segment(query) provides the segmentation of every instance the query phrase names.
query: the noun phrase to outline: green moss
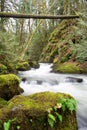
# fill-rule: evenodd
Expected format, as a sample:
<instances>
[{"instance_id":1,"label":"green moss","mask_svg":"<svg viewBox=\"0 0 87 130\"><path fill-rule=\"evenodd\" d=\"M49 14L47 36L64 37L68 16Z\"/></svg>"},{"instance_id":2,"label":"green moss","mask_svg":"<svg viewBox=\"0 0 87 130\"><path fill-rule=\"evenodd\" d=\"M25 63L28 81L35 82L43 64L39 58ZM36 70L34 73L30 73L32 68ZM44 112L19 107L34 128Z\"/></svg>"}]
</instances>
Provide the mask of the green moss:
<instances>
[{"instance_id":1,"label":"green moss","mask_svg":"<svg viewBox=\"0 0 87 130\"><path fill-rule=\"evenodd\" d=\"M28 62L26 61L21 62L17 63L16 68L17 70L24 71L30 69L30 66Z\"/></svg>"},{"instance_id":2,"label":"green moss","mask_svg":"<svg viewBox=\"0 0 87 130\"><path fill-rule=\"evenodd\" d=\"M55 72L69 73L80 73L81 72L80 67L75 64L71 62L72 63L68 62L63 64L54 65L54 67L53 67Z\"/></svg>"},{"instance_id":3,"label":"green moss","mask_svg":"<svg viewBox=\"0 0 87 130\"><path fill-rule=\"evenodd\" d=\"M7 74L5 75L0 75L0 86L8 85L11 86L14 84L18 84L19 86L20 81L19 77L13 74Z\"/></svg>"},{"instance_id":4,"label":"green moss","mask_svg":"<svg viewBox=\"0 0 87 130\"><path fill-rule=\"evenodd\" d=\"M62 21L58 27L51 33L49 40L51 43L57 43L59 39L62 35L63 31L67 32L66 31L66 28L67 24L66 26L67 22L65 19L64 21Z\"/></svg>"},{"instance_id":5,"label":"green moss","mask_svg":"<svg viewBox=\"0 0 87 130\"><path fill-rule=\"evenodd\" d=\"M6 65L9 73L12 73L17 74L17 71L15 67L15 63L8 62Z\"/></svg>"},{"instance_id":6,"label":"green moss","mask_svg":"<svg viewBox=\"0 0 87 130\"><path fill-rule=\"evenodd\" d=\"M73 33L75 30L74 25L76 24L76 20L64 20L58 25L59 26L55 28L57 29L53 29L55 30L51 33L49 40L49 43L47 45L43 50L42 54L41 55L41 61L44 62L44 61L47 62L53 62L55 58L55 57L59 57L60 62L64 63L65 62L71 59L72 59L72 55L71 42L73 47L72 39L74 39L75 35L74 37Z\"/></svg>"},{"instance_id":7,"label":"green moss","mask_svg":"<svg viewBox=\"0 0 87 130\"><path fill-rule=\"evenodd\" d=\"M4 98L4 99L8 100L14 96L15 95L17 95L21 93L22 92L24 91L19 87L20 80L19 77L13 74L7 74L5 75L0 75L0 97Z\"/></svg>"},{"instance_id":8,"label":"green moss","mask_svg":"<svg viewBox=\"0 0 87 130\"><path fill-rule=\"evenodd\" d=\"M0 63L0 74L6 74L7 72L7 67L4 65Z\"/></svg>"},{"instance_id":9,"label":"green moss","mask_svg":"<svg viewBox=\"0 0 87 130\"><path fill-rule=\"evenodd\" d=\"M7 101L2 98L0 98L0 108L5 107L3 106L7 105Z\"/></svg>"},{"instance_id":10,"label":"green moss","mask_svg":"<svg viewBox=\"0 0 87 130\"><path fill-rule=\"evenodd\" d=\"M20 95L16 96L9 101L8 104L5 108L0 109L0 129L2 129L2 126L3 122L16 117L16 121L11 125L11 130L15 130L15 126L19 125L20 126L20 130L25 130L23 129L29 130L27 129L34 130L44 130L51 129L47 121L47 111L50 107L55 106L55 105L60 99L61 98L72 98L71 96L66 94L61 93L45 92L41 92L43 93L38 93L28 96L24 96ZM76 121L75 110L71 115L68 110L65 112L64 112L59 109L58 111L62 114L63 118L63 122L61 123L60 124L59 119L56 123L53 129L52 130L70 130L77 130L77 125Z\"/></svg>"}]
</instances>

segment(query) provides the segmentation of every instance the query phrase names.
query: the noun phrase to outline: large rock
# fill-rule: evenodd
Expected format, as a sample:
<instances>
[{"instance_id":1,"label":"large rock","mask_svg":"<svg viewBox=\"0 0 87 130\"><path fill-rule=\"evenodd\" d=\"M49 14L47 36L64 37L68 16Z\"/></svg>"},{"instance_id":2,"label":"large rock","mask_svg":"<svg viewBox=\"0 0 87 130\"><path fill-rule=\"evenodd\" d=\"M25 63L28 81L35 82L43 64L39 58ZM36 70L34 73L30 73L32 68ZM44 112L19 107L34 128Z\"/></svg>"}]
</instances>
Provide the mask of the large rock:
<instances>
[{"instance_id":1,"label":"large rock","mask_svg":"<svg viewBox=\"0 0 87 130\"><path fill-rule=\"evenodd\" d=\"M0 110L0 130L3 129L3 123L6 122L5 124L9 122L9 121L11 122L10 129L11 130L17 130L15 129L20 128L20 130L77 130L76 112L74 111L70 112L68 108L64 111L63 112L62 107L58 107L60 99L61 98L65 100L66 101L68 99L74 99L69 95L68 95L61 93L45 92L41 92L43 93L39 93L28 96L24 96L20 95L14 97L9 101L7 106L1 109ZM56 117L56 121L53 127L54 128L51 128L48 122L48 118L49 110L51 111L52 109L52 113L50 114L55 114L55 111L61 115L63 119L62 122L57 118ZM50 122L52 121L54 120L50 120Z\"/></svg>"},{"instance_id":2,"label":"large rock","mask_svg":"<svg viewBox=\"0 0 87 130\"><path fill-rule=\"evenodd\" d=\"M65 81L68 82L76 82L80 83L84 81L83 80L82 78L70 77L66 77Z\"/></svg>"},{"instance_id":3,"label":"large rock","mask_svg":"<svg viewBox=\"0 0 87 130\"><path fill-rule=\"evenodd\" d=\"M0 75L0 97L6 99L4 100L9 100L10 99L14 96L19 94L23 92L23 89L19 87L20 80L16 75L12 74L7 74L5 75Z\"/></svg>"}]
</instances>

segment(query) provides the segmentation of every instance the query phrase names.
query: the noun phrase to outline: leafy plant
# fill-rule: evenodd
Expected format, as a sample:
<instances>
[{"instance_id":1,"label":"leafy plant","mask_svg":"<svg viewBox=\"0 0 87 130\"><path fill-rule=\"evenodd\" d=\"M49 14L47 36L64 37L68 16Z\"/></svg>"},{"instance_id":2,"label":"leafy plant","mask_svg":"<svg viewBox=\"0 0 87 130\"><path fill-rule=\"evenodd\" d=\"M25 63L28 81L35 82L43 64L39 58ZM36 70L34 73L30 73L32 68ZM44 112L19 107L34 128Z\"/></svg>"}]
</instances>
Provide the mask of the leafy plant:
<instances>
[{"instance_id":1,"label":"leafy plant","mask_svg":"<svg viewBox=\"0 0 87 130\"><path fill-rule=\"evenodd\" d=\"M3 126L4 130L9 130L12 122L13 122L17 119L15 118L11 119L10 119L6 122L4 122Z\"/></svg>"},{"instance_id":2,"label":"leafy plant","mask_svg":"<svg viewBox=\"0 0 87 130\"><path fill-rule=\"evenodd\" d=\"M56 119L54 115L50 113L48 115L48 122L51 128L53 128L54 124L56 123Z\"/></svg>"},{"instance_id":3,"label":"leafy plant","mask_svg":"<svg viewBox=\"0 0 87 130\"><path fill-rule=\"evenodd\" d=\"M65 99L67 98L61 98L59 102L54 106L48 109L48 123L52 129L54 126L54 125L57 121L58 119L61 123L63 119L63 118L61 114L59 114L58 109L62 109L63 111L63 112L68 109L71 113L72 111L76 110L76 104L75 100L71 98L72 99L67 99L69 98Z\"/></svg>"},{"instance_id":4,"label":"leafy plant","mask_svg":"<svg viewBox=\"0 0 87 130\"><path fill-rule=\"evenodd\" d=\"M60 102L62 105L62 107L61 107L64 112L67 108L70 112L74 112L72 111L76 110L76 104L75 100L71 98L72 99L69 98L65 99L67 98L62 98L61 97Z\"/></svg>"}]
</instances>

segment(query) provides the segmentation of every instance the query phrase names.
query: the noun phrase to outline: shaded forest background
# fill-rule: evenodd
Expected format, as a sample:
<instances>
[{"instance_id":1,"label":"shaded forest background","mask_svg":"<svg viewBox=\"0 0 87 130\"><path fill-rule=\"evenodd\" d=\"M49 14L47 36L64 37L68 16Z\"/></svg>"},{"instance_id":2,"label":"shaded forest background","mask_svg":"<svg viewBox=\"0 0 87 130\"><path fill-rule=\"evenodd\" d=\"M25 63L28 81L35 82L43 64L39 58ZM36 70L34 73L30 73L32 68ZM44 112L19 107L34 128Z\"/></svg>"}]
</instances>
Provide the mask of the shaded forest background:
<instances>
[{"instance_id":1,"label":"shaded forest background","mask_svg":"<svg viewBox=\"0 0 87 130\"><path fill-rule=\"evenodd\" d=\"M0 8L1 12L10 12L32 14L54 15L79 15L80 17L79 19L63 20L58 19L54 20L44 19L46 20L40 19L42 20L36 19L26 19L0 18L0 63L2 63L6 65L8 63L17 63L17 62L30 59L41 62L55 62L57 58L57 60L61 60L62 63L67 61L68 60L72 59L72 61L77 61L82 63L87 61L87 1L85 0L55 0L56 1L50 0L1 0L0 4Z\"/></svg>"}]
</instances>

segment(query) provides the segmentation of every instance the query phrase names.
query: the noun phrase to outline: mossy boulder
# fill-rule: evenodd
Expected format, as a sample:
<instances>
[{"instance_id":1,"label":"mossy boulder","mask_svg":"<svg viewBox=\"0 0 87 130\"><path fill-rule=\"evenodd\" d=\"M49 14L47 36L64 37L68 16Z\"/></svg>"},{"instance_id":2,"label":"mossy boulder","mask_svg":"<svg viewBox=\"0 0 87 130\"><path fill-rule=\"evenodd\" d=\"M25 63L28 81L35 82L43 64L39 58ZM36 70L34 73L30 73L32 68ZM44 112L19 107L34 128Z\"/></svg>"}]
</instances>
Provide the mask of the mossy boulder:
<instances>
[{"instance_id":1,"label":"mossy boulder","mask_svg":"<svg viewBox=\"0 0 87 130\"><path fill-rule=\"evenodd\" d=\"M31 68L39 68L40 65L39 64L37 61L30 59L28 59L28 62Z\"/></svg>"},{"instance_id":2,"label":"mossy boulder","mask_svg":"<svg viewBox=\"0 0 87 130\"><path fill-rule=\"evenodd\" d=\"M9 100L10 99L15 95L17 95L23 92L23 89L19 87L20 80L16 75L12 74L6 74L4 75L0 75L0 97L6 99L4 100Z\"/></svg>"},{"instance_id":3,"label":"mossy boulder","mask_svg":"<svg viewBox=\"0 0 87 130\"><path fill-rule=\"evenodd\" d=\"M66 62L64 63L58 63L57 65L57 63L53 65L53 70L54 72L67 73L81 73L81 69L78 64L79 63L73 62Z\"/></svg>"},{"instance_id":4,"label":"mossy boulder","mask_svg":"<svg viewBox=\"0 0 87 130\"><path fill-rule=\"evenodd\" d=\"M7 67L4 65L0 63L0 74L6 74L7 72Z\"/></svg>"},{"instance_id":5,"label":"mossy boulder","mask_svg":"<svg viewBox=\"0 0 87 130\"><path fill-rule=\"evenodd\" d=\"M0 110L0 129L3 129L3 124L4 122L8 122L10 118L10 120L15 119L11 124L10 129L8 130L17 130L17 126L20 126L20 130L52 130L77 130L76 112L74 110L71 114L67 108L65 112L62 111L61 108L58 108L57 111L62 115L63 119L63 120L61 123L58 118L53 128L50 127L48 123L48 110L56 105L60 99L61 98L71 99L73 98L69 95L61 93L46 92L42 92L40 93L34 94L29 96L25 96L19 95L14 97L9 101L7 106L1 109Z\"/></svg>"},{"instance_id":6,"label":"mossy boulder","mask_svg":"<svg viewBox=\"0 0 87 130\"><path fill-rule=\"evenodd\" d=\"M30 69L30 66L28 62L26 61L20 61L22 62L18 62L16 65L16 69L19 71L25 71Z\"/></svg>"}]
</instances>

